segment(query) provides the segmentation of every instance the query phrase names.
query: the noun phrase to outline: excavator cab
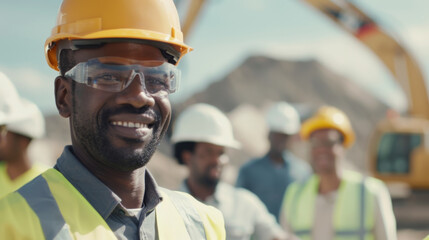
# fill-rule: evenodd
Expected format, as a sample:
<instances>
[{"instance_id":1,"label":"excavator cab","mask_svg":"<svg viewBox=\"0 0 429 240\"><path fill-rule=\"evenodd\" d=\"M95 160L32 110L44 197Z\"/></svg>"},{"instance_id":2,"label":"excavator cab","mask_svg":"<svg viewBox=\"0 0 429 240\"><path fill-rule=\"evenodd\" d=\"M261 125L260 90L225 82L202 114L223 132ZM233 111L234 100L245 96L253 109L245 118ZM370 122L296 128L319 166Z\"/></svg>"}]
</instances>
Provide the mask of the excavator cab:
<instances>
[{"instance_id":1,"label":"excavator cab","mask_svg":"<svg viewBox=\"0 0 429 240\"><path fill-rule=\"evenodd\" d=\"M408 101L407 116L389 115L377 125L369 145L369 172L375 177L385 182L391 194L398 227L423 227L429 220L427 213L427 203L429 199L429 179L428 175L429 167L429 102L425 80L420 67L399 37L393 33L385 31L378 23L364 12L356 5L350 1L342 0L337 1L327 0L304 0L339 26L354 36L364 45L368 47L384 64L391 73L393 78L403 90Z\"/></svg>"},{"instance_id":2,"label":"excavator cab","mask_svg":"<svg viewBox=\"0 0 429 240\"><path fill-rule=\"evenodd\" d=\"M411 189L425 189L429 188L429 182L427 176L427 169L429 169L429 120L418 118L412 118L396 117L396 118L383 120L379 123L370 143L369 150L369 168L372 175L384 181L388 184L401 182ZM395 192L392 189L392 196Z\"/></svg>"}]
</instances>

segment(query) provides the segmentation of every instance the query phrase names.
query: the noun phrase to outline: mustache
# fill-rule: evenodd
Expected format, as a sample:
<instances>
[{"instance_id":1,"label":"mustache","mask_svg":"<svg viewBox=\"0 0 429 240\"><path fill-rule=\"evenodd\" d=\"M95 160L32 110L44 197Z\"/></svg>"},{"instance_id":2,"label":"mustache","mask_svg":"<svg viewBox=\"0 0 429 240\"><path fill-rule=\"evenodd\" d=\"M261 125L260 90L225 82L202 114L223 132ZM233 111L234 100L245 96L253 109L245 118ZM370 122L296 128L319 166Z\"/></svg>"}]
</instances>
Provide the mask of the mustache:
<instances>
[{"instance_id":1,"label":"mustache","mask_svg":"<svg viewBox=\"0 0 429 240\"><path fill-rule=\"evenodd\" d=\"M154 110L147 106L146 106L140 108L136 108L130 105L125 105L114 108L104 110L101 115L101 119L108 119L109 117L110 116L120 114L143 114L148 115L154 118L155 125L161 121L161 117L159 113L155 112Z\"/></svg>"}]
</instances>

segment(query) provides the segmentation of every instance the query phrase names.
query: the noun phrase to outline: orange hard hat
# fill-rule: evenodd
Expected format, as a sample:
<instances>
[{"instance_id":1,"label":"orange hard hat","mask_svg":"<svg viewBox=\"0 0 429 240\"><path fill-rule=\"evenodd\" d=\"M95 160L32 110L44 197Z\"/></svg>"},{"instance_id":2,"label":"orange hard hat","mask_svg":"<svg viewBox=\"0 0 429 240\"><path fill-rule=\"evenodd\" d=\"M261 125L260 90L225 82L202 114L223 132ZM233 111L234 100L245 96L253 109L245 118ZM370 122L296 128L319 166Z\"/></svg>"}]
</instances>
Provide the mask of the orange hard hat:
<instances>
[{"instance_id":1,"label":"orange hard hat","mask_svg":"<svg viewBox=\"0 0 429 240\"><path fill-rule=\"evenodd\" d=\"M172 0L129 0L125 1L111 0L64 0L59 11L56 25L52 30L51 36L45 41L45 53L48 64L53 69L58 70L58 42L62 40L88 39L138 39L151 41L168 44L174 48L180 55L178 62L182 56L193 50L183 42L183 35L181 31L179 17L175 6Z\"/></svg>"},{"instance_id":2,"label":"orange hard hat","mask_svg":"<svg viewBox=\"0 0 429 240\"><path fill-rule=\"evenodd\" d=\"M353 130L350 122L348 118L345 113L338 109L334 107L328 106L324 106L319 109L315 115L303 123L301 129L300 134L303 140L308 140L312 133L318 130L327 129L334 129L340 132L344 136L344 140L343 145L346 147L350 147L354 143L355 139L355 134Z\"/></svg>"}]
</instances>

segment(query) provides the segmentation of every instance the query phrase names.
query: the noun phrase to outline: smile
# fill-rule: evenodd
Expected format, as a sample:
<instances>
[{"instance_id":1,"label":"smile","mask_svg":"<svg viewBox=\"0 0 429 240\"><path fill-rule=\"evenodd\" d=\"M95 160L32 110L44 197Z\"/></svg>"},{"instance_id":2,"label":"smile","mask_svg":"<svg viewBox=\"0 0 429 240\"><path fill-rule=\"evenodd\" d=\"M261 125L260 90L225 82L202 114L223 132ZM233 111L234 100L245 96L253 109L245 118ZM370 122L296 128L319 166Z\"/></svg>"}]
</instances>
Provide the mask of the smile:
<instances>
[{"instance_id":1,"label":"smile","mask_svg":"<svg viewBox=\"0 0 429 240\"><path fill-rule=\"evenodd\" d=\"M113 120L112 125L117 126L119 126L131 128L148 128L148 124L136 122L119 121L114 121Z\"/></svg>"}]
</instances>

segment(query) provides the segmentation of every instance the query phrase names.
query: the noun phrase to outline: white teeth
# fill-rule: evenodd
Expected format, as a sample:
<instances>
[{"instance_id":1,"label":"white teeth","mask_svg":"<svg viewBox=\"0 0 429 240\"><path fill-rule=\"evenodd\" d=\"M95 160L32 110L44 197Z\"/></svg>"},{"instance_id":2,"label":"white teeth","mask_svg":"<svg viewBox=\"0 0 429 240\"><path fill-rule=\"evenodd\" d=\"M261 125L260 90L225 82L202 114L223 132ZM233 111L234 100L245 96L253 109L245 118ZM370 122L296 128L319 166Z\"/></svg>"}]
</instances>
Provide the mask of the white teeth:
<instances>
[{"instance_id":1,"label":"white teeth","mask_svg":"<svg viewBox=\"0 0 429 240\"><path fill-rule=\"evenodd\" d=\"M147 127L147 125L143 123L131 122L114 121L113 120L112 125L119 126L127 127L132 128L140 128Z\"/></svg>"}]
</instances>

